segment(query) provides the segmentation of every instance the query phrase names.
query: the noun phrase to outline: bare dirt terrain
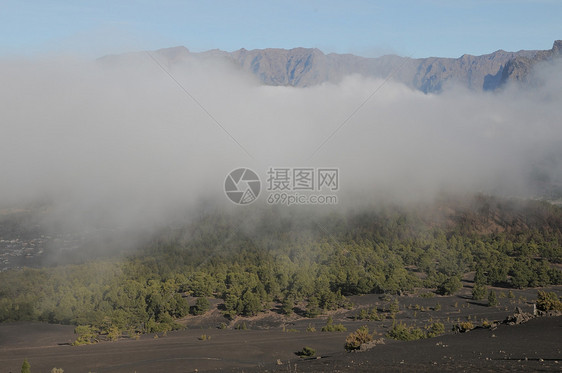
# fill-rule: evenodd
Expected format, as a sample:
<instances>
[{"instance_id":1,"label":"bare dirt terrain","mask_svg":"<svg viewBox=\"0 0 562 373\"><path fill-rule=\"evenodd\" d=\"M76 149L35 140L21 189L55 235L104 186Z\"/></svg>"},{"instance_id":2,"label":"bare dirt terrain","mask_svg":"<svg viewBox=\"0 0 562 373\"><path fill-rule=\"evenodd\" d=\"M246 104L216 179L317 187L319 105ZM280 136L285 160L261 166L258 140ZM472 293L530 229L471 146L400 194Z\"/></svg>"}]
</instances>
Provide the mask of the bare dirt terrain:
<instances>
[{"instance_id":1,"label":"bare dirt terrain","mask_svg":"<svg viewBox=\"0 0 562 373\"><path fill-rule=\"evenodd\" d=\"M502 325L495 330L479 329L461 334L453 334L427 339L409 342L389 342L384 345L378 345L368 351L353 353L339 352L323 358L292 362L287 366L271 366L250 370L238 370L246 372L268 371L273 372L355 372L388 371L413 372L424 371L451 371L460 372L483 371L504 372L523 371L562 371L562 346L561 342L562 328L562 317L546 317L532 320L525 324L512 326Z\"/></svg>"},{"instance_id":2,"label":"bare dirt terrain","mask_svg":"<svg viewBox=\"0 0 562 373\"><path fill-rule=\"evenodd\" d=\"M215 308L203 316L185 318L182 322L187 329L160 335L144 335L139 340L129 339L75 347L69 344L75 339L72 326L54 325L35 323L14 323L0 325L0 373L19 372L24 358L32 364L32 372L49 372L53 367L62 368L67 372L175 372L214 371L257 372L266 371L289 372L301 371L346 372L381 370L398 371L442 370L467 371L477 370L504 371L524 370L541 371L562 371L562 317L544 317L534 319L525 324L512 326L500 325L496 330L476 329L467 333L453 334L449 331L455 322L470 320L477 326L484 320L503 320L518 307L525 311L532 311L532 303L536 297L536 289L514 290L510 299L505 289L498 289L499 303L498 307L486 307L486 301L476 302L469 299L470 284L465 282L465 287L458 295L425 297L404 295L399 297L400 310L395 319L410 325L423 326L438 320L445 323L447 334L434 338L408 342L395 341L385 337L385 343L364 352L346 353L343 348L346 336L362 325L368 325L378 338L382 338L394 322L390 318L380 321L354 320L355 316L361 308L377 307L383 314L390 298L379 295L367 295L348 298L355 304L354 309L334 311L330 313L336 323L341 323L347 328L347 332L320 332L321 328L326 324L327 314L312 320L296 315L286 318L272 311L254 318L240 318L229 321ZM294 354L305 346L309 346L317 351L314 359L301 359ZM245 323L249 330L236 330ZM314 332L306 331L309 326L316 328ZM226 329L217 328L224 321Z\"/></svg>"}]
</instances>

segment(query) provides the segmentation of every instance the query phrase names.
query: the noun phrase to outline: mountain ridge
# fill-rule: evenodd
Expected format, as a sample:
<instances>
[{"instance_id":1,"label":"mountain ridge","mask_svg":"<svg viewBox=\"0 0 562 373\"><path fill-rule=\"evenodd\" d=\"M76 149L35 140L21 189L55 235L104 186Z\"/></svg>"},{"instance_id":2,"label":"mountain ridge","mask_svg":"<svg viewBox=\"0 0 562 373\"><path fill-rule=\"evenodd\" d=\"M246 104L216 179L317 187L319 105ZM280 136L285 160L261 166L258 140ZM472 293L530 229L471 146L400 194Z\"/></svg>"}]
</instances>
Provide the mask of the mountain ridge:
<instances>
[{"instance_id":1,"label":"mountain ridge","mask_svg":"<svg viewBox=\"0 0 562 373\"><path fill-rule=\"evenodd\" d=\"M465 54L457 58L429 57L416 59L394 55L386 55L374 58L364 57L349 54L323 53L320 49L299 47L290 49L273 48L248 50L243 48L232 52L228 52L216 49L202 52L192 52L184 46L180 46L156 50L155 53L169 64L178 64L189 58L222 59L246 72L253 74L265 85L304 87L326 83L337 83L347 75L356 74L368 77L385 79L391 75L394 80L426 93L439 93L448 85L457 84L472 90L496 90L510 81L524 81L536 63L561 56L562 40L555 40L552 50L522 50L515 52L508 52L501 49L491 53L477 56ZM99 60L109 60L120 56L104 56Z\"/></svg>"},{"instance_id":2,"label":"mountain ridge","mask_svg":"<svg viewBox=\"0 0 562 373\"><path fill-rule=\"evenodd\" d=\"M501 80L501 84L503 84L509 80L520 81L518 82L528 83L528 78L534 66L538 63L562 57L562 40L556 40L551 50L538 51L533 57L518 56L509 61L508 62L502 72Z\"/></svg>"}]
</instances>

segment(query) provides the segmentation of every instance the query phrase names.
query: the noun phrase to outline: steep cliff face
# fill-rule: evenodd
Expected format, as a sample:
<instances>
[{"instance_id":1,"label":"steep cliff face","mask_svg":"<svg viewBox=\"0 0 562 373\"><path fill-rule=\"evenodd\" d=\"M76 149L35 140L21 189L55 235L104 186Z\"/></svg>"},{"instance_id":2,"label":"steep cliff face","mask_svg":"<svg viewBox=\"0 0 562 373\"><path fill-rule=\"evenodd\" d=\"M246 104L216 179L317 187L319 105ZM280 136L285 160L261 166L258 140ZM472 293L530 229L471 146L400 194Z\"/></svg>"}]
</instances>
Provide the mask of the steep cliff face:
<instances>
[{"instance_id":1,"label":"steep cliff face","mask_svg":"<svg viewBox=\"0 0 562 373\"><path fill-rule=\"evenodd\" d=\"M249 71L256 75L263 83L271 85L279 85L302 86L313 84L319 79L310 79L311 76L315 76L318 72L321 61L316 61L326 56L319 50L315 49L296 48L291 50L277 49L254 50L250 51L241 49L230 54L231 58L245 70Z\"/></svg>"},{"instance_id":2,"label":"steep cliff face","mask_svg":"<svg viewBox=\"0 0 562 373\"><path fill-rule=\"evenodd\" d=\"M370 77L385 78L392 74L393 79L425 92L440 92L446 84L459 84L470 89L481 90L495 89L500 83L501 75L507 62L516 57L533 57L536 51L505 52L501 50L487 55L480 56L464 55L458 59L444 58L435 58L414 59L392 55L375 58L367 58L346 54L324 54L318 49L295 48L290 50L270 49L248 51L243 49L230 54L234 62L256 75L263 83L272 85L309 86L329 82L337 82L346 75L358 74Z\"/></svg>"},{"instance_id":3,"label":"steep cliff face","mask_svg":"<svg viewBox=\"0 0 562 373\"><path fill-rule=\"evenodd\" d=\"M535 65L538 63L562 57L562 40L556 40L551 50L539 51L532 57L518 56L508 61L502 72L500 83L501 86L509 81L515 81L527 83L531 72Z\"/></svg>"},{"instance_id":4,"label":"steep cliff face","mask_svg":"<svg viewBox=\"0 0 562 373\"><path fill-rule=\"evenodd\" d=\"M508 61L518 56L533 56L537 51L530 51L508 52L499 50L493 53L479 56L465 55L457 59L435 58L421 60L419 65L418 72L414 78L414 86L419 89L425 92L439 92L446 84L455 83L470 89L477 90L494 90L499 86L500 78L504 68Z\"/></svg>"},{"instance_id":5,"label":"steep cliff face","mask_svg":"<svg viewBox=\"0 0 562 373\"><path fill-rule=\"evenodd\" d=\"M347 54L325 54L318 49L310 48L248 50L242 49L232 52L213 50L194 54L184 47L167 48L156 51L159 58L169 65L183 65L191 58L223 60L241 70L256 76L263 84L302 87L311 86L327 82L337 83L345 76L353 74L384 79L390 76L394 80L427 93L438 93L446 86L455 84L473 90L494 90L511 80L524 81L536 63L560 56L562 52L562 40L557 40L551 50L508 52L500 50L490 54L475 56L466 54L458 58L441 58L435 57L416 59L391 55L374 58L368 58ZM100 59L105 62L129 60L135 56L108 56Z\"/></svg>"}]
</instances>

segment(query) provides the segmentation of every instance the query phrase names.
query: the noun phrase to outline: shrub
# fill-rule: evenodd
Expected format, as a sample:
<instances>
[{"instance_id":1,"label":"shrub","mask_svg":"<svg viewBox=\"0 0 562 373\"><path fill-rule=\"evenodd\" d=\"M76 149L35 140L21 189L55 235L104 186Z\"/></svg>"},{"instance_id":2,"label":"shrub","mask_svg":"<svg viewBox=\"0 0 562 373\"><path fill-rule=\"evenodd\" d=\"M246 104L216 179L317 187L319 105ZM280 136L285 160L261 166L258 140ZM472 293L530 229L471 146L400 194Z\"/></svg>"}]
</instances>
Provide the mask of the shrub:
<instances>
[{"instance_id":1,"label":"shrub","mask_svg":"<svg viewBox=\"0 0 562 373\"><path fill-rule=\"evenodd\" d=\"M308 332L316 332L316 328L310 324L309 324L306 330Z\"/></svg>"},{"instance_id":2,"label":"shrub","mask_svg":"<svg viewBox=\"0 0 562 373\"><path fill-rule=\"evenodd\" d=\"M394 339L408 341L422 339L426 337L425 333L421 329L412 326L408 326L402 322L397 322L399 323L394 322L392 327L387 333L387 337Z\"/></svg>"},{"instance_id":3,"label":"shrub","mask_svg":"<svg viewBox=\"0 0 562 373\"><path fill-rule=\"evenodd\" d=\"M492 323L488 320L486 319L482 321L482 327L485 328L490 328L492 327Z\"/></svg>"},{"instance_id":4,"label":"shrub","mask_svg":"<svg viewBox=\"0 0 562 373\"><path fill-rule=\"evenodd\" d=\"M369 342L373 340L373 336L369 332L367 325L361 327L354 332L349 334L346 339L344 348L348 351L351 351L360 349L361 345Z\"/></svg>"},{"instance_id":5,"label":"shrub","mask_svg":"<svg viewBox=\"0 0 562 373\"><path fill-rule=\"evenodd\" d=\"M355 320L364 320L368 318L368 311L365 309L360 309L362 310L358 313L360 314L355 315Z\"/></svg>"},{"instance_id":6,"label":"shrub","mask_svg":"<svg viewBox=\"0 0 562 373\"><path fill-rule=\"evenodd\" d=\"M554 292L550 292L548 293L544 291L539 290L536 303L536 308L541 311L546 311L555 310L562 311L562 303Z\"/></svg>"},{"instance_id":7,"label":"shrub","mask_svg":"<svg viewBox=\"0 0 562 373\"><path fill-rule=\"evenodd\" d=\"M348 330L340 323L341 324L334 324L333 322L333 318L330 316L327 321L327 322L326 326L322 327L321 331L324 332L339 332Z\"/></svg>"},{"instance_id":8,"label":"shrub","mask_svg":"<svg viewBox=\"0 0 562 373\"><path fill-rule=\"evenodd\" d=\"M437 293L441 295L451 295L455 293L462 288L462 284L460 280L457 276L451 276L453 277L448 278L437 287Z\"/></svg>"},{"instance_id":9,"label":"shrub","mask_svg":"<svg viewBox=\"0 0 562 373\"><path fill-rule=\"evenodd\" d=\"M302 348L303 349L295 353L297 355L301 357L311 357L315 355L316 353L316 351L310 347L306 346Z\"/></svg>"},{"instance_id":10,"label":"shrub","mask_svg":"<svg viewBox=\"0 0 562 373\"><path fill-rule=\"evenodd\" d=\"M399 311L399 303L398 299L394 299L389 305L388 309L391 318L394 318Z\"/></svg>"},{"instance_id":11,"label":"shrub","mask_svg":"<svg viewBox=\"0 0 562 373\"><path fill-rule=\"evenodd\" d=\"M384 316L379 314L377 309L378 308L374 307L369 310L365 309L360 309L362 310L358 313L360 314L355 315L355 320L363 320L378 321L383 320Z\"/></svg>"},{"instance_id":12,"label":"shrub","mask_svg":"<svg viewBox=\"0 0 562 373\"><path fill-rule=\"evenodd\" d=\"M384 294L378 298L381 300L387 302L389 302L393 300L392 296L388 294Z\"/></svg>"},{"instance_id":13,"label":"shrub","mask_svg":"<svg viewBox=\"0 0 562 373\"><path fill-rule=\"evenodd\" d=\"M432 298L436 295L435 294L431 292L427 292L425 293L421 293L420 296L422 298Z\"/></svg>"},{"instance_id":14,"label":"shrub","mask_svg":"<svg viewBox=\"0 0 562 373\"><path fill-rule=\"evenodd\" d=\"M282 331L285 332L291 332L298 333L299 331L295 328L286 328L286 327L284 324L283 327Z\"/></svg>"},{"instance_id":15,"label":"shrub","mask_svg":"<svg viewBox=\"0 0 562 373\"><path fill-rule=\"evenodd\" d=\"M379 314L376 307L373 307L370 311L368 317L369 320L375 321L379 321L383 319L384 317L384 316Z\"/></svg>"},{"instance_id":16,"label":"shrub","mask_svg":"<svg viewBox=\"0 0 562 373\"><path fill-rule=\"evenodd\" d=\"M426 336L428 338L432 338L440 335L444 333L445 331L445 327L443 323L438 322L434 322L428 327L426 327L427 331Z\"/></svg>"},{"instance_id":17,"label":"shrub","mask_svg":"<svg viewBox=\"0 0 562 373\"><path fill-rule=\"evenodd\" d=\"M461 322L453 326L453 331L462 333L467 332L475 328L472 322L468 321L466 322Z\"/></svg>"},{"instance_id":18,"label":"shrub","mask_svg":"<svg viewBox=\"0 0 562 373\"><path fill-rule=\"evenodd\" d=\"M112 326L108 328L107 333L107 339L110 341L115 341L121 336L121 332L116 326Z\"/></svg>"},{"instance_id":19,"label":"shrub","mask_svg":"<svg viewBox=\"0 0 562 373\"><path fill-rule=\"evenodd\" d=\"M87 325L80 325L75 328L74 333L78 335L76 339L73 343L74 347L75 346L94 343L98 342L97 336L97 332L93 326Z\"/></svg>"},{"instance_id":20,"label":"shrub","mask_svg":"<svg viewBox=\"0 0 562 373\"><path fill-rule=\"evenodd\" d=\"M169 315L168 315L164 322L158 322L156 321L152 318L150 318L146 324L146 330L150 333L163 333L169 331L173 329L175 322L174 324L173 320L169 319Z\"/></svg>"}]
</instances>

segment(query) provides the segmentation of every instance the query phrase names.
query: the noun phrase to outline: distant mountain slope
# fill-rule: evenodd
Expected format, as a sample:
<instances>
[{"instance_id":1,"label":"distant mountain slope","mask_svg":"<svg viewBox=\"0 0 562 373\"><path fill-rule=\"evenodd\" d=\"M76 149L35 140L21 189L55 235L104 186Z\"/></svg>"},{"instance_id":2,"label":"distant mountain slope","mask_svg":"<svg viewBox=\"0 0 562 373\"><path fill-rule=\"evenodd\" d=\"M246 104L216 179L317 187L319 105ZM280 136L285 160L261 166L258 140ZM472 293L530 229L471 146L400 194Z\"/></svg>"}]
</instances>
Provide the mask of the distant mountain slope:
<instances>
[{"instance_id":1,"label":"distant mountain slope","mask_svg":"<svg viewBox=\"0 0 562 373\"><path fill-rule=\"evenodd\" d=\"M409 86L427 93L432 92L439 92L448 84L457 84L473 90L494 90L509 80L521 80L537 62L560 55L561 41L555 41L553 49L544 51L530 51L508 52L501 50L481 56L464 55L458 58L441 58L435 57L415 59L393 55L388 55L376 58L368 58L347 54L325 54L319 50L311 48L239 50L232 52L213 50L194 54L184 47L177 47L162 49L156 52L170 64L180 64L184 60L189 58L222 59L228 61L241 69L254 75L264 84L301 87L311 86L327 82L338 83L345 75L358 74L369 77L385 78L392 74L392 78ZM119 59L121 56L107 56L100 59L105 61Z\"/></svg>"},{"instance_id":2,"label":"distant mountain slope","mask_svg":"<svg viewBox=\"0 0 562 373\"><path fill-rule=\"evenodd\" d=\"M392 73L395 80L425 92L439 92L447 82L456 82L471 89L494 89L500 81L501 73L504 65L516 56L533 57L536 51L521 51L516 53L501 51L482 56L464 55L458 59L446 58L434 58L414 59L392 55L375 58L367 58L346 54L324 54L317 49L296 48L291 50L271 49L247 51L241 50L231 53L233 60L245 69L257 75L263 83L275 85L308 86L328 82L338 82L344 75L359 74L372 77L385 78Z\"/></svg>"},{"instance_id":3,"label":"distant mountain slope","mask_svg":"<svg viewBox=\"0 0 562 373\"><path fill-rule=\"evenodd\" d=\"M552 50L538 51L533 57L525 56L517 56L509 61L505 66L502 72L500 84L503 84L508 81L511 80L523 82L527 82L528 77L534 65L540 62L562 57L562 40L555 41Z\"/></svg>"}]
</instances>

